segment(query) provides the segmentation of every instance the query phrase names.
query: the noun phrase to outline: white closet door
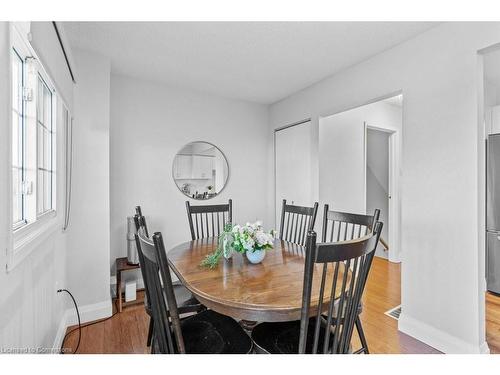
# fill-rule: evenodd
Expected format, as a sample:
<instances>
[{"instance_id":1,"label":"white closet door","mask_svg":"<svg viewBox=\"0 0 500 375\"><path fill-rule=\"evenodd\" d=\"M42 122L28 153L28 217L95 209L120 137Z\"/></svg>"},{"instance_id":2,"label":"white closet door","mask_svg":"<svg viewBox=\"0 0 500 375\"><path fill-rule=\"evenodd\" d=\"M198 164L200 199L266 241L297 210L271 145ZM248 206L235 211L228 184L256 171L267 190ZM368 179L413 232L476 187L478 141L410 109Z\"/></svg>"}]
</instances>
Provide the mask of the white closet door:
<instances>
[{"instance_id":1,"label":"white closet door","mask_svg":"<svg viewBox=\"0 0 500 375\"><path fill-rule=\"evenodd\" d=\"M279 226L282 206L282 200L286 199L288 204L292 204L308 206L312 206L311 181L311 123L309 121L298 125L292 126L275 132L275 149L276 183L276 229L279 230Z\"/></svg>"},{"instance_id":2,"label":"white closet door","mask_svg":"<svg viewBox=\"0 0 500 375\"><path fill-rule=\"evenodd\" d=\"M366 209L366 174L365 141L365 124L348 111L321 119L319 131L319 193L320 205L328 203L331 210L341 211L364 214Z\"/></svg>"}]
</instances>

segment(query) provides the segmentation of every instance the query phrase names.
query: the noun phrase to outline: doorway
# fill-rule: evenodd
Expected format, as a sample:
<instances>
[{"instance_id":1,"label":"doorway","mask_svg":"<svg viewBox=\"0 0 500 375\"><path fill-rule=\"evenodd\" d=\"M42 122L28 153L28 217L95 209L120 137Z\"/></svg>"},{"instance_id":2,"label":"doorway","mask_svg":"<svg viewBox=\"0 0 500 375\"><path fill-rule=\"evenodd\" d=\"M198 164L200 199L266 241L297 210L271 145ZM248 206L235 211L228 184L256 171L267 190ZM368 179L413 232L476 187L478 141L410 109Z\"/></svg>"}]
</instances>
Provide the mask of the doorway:
<instances>
[{"instance_id":1,"label":"doorway","mask_svg":"<svg viewBox=\"0 0 500 375\"><path fill-rule=\"evenodd\" d=\"M370 213L378 209L380 210L380 220L385 224L383 228L379 244L376 250L376 256L388 259L390 244L390 227L391 220L390 203L391 199L390 182L390 174L391 168L390 164L391 144L390 139L393 132L388 131L367 126L366 129L366 212Z\"/></svg>"},{"instance_id":2,"label":"doorway","mask_svg":"<svg viewBox=\"0 0 500 375\"><path fill-rule=\"evenodd\" d=\"M402 128L402 94L383 99L346 111L320 118L319 125L319 200L321 204L328 203L332 210L363 214L372 214L376 207L381 210L381 216L384 226L381 245L376 254L393 262L400 262L400 201L399 197L400 143Z\"/></svg>"}]
</instances>

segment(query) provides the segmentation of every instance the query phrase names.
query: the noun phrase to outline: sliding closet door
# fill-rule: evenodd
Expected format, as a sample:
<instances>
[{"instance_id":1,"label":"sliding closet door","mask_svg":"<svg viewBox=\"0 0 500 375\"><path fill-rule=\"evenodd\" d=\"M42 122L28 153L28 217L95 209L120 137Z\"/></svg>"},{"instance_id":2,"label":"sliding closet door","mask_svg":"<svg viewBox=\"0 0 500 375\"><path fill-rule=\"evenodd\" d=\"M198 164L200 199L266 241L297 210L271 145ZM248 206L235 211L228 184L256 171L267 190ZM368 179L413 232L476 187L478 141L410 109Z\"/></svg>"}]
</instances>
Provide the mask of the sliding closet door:
<instances>
[{"instance_id":1,"label":"sliding closet door","mask_svg":"<svg viewBox=\"0 0 500 375\"><path fill-rule=\"evenodd\" d=\"M319 131L319 197L321 205L328 203L331 209L341 211L364 214L366 209L366 168L365 145L365 124L350 111L320 119Z\"/></svg>"},{"instance_id":2,"label":"sliding closet door","mask_svg":"<svg viewBox=\"0 0 500 375\"><path fill-rule=\"evenodd\" d=\"M282 205L282 200L286 199L288 204L311 206L313 203L311 191L311 123L308 121L301 124L292 126L275 132L275 148L276 194L276 227L279 231L280 218Z\"/></svg>"}]
</instances>

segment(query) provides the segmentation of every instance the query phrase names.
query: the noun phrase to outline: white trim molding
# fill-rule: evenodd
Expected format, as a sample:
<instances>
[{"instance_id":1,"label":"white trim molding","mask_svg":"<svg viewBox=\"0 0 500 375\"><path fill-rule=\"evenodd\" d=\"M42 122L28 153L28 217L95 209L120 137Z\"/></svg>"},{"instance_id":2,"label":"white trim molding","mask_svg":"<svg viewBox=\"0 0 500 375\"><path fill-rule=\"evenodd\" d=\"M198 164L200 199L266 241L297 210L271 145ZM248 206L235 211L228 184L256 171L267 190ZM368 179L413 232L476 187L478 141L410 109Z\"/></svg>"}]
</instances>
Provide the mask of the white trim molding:
<instances>
[{"instance_id":1,"label":"white trim molding","mask_svg":"<svg viewBox=\"0 0 500 375\"><path fill-rule=\"evenodd\" d=\"M79 307L80 316L82 324L93 321L110 317L112 316L112 303L110 298L109 300ZM53 346L55 348L60 348L68 327L78 323L77 315L73 306L65 311L61 320L56 334L54 339Z\"/></svg>"},{"instance_id":2,"label":"white trim molding","mask_svg":"<svg viewBox=\"0 0 500 375\"><path fill-rule=\"evenodd\" d=\"M59 324L58 329L55 336L53 344L53 348L60 348L68 327L67 320L68 322L68 317L71 311L70 310L66 310L63 314L63 315Z\"/></svg>"},{"instance_id":3,"label":"white trim molding","mask_svg":"<svg viewBox=\"0 0 500 375\"><path fill-rule=\"evenodd\" d=\"M111 299L105 301L99 302L94 304L86 305L79 307L80 318L82 324L88 322L97 320L109 317L112 315L112 303ZM73 307L68 310L70 311L67 318L67 325L69 326L74 325L78 323L76 312Z\"/></svg>"},{"instance_id":4,"label":"white trim molding","mask_svg":"<svg viewBox=\"0 0 500 375\"><path fill-rule=\"evenodd\" d=\"M486 342L484 342L480 345L475 345L467 342L457 337L410 317L402 312L398 322L398 330L421 341L434 348L446 354L490 354L489 348Z\"/></svg>"},{"instance_id":5,"label":"white trim molding","mask_svg":"<svg viewBox=\"0 0 500 375\"><path fill-rule=\"evenodd\" d=\"M7 271L10 272L26 258L29 254L40 246L44 242L50 238L61 228L61 223L54 212L44 219L34 222L19 230L20 233L13 233L12 238L11 247L8 248Z\"/></svg>"}]
</instances>

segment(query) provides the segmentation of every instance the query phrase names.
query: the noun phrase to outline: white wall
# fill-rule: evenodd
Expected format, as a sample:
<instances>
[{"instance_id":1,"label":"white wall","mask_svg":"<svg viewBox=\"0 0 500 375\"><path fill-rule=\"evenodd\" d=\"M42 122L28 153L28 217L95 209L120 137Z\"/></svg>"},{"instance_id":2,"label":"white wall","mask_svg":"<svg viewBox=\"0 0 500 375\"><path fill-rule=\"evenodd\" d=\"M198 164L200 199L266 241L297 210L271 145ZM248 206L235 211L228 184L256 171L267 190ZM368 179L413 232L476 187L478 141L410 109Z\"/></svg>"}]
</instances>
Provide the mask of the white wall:
<instances>
[{"instance_id":1,"label":"white wall","mask_svg":"<svg viewBox=\"0 0 500 375\"><path fill-rule=\"evenodd\" d=\"M389 139L390 133L379 130L368 128L367 131L367 168L371 170L374 176L385 192L389 192L389 171L388 167L389 159Z\"/></svg>"},{"instance_id":2,"label":"white wall","mask_svg":"<svg viewBox=\"0 0 500 375\"><path fill-rule=\"evenodd\" d=\"M44 62L44 66L50 76L54 81L58 92L64 99L67 103L72 103L73 97L73 82L59 41L52 22L45 22L30 22L31 43L39 58ZM65 49L68 56L72 55L69 44L65 44ZM58 26L61 38L64 31L62 24Z\"/></svg>"},{"instance_id":3,"label":"white wall","mask_svg":"<svg viewBox=\"0 0 500 375\"><path fill-rule=\"evenodd\" d=\"M499 101L498 92L500 92L500 87L498 87L493 83L492 82L485 79L484 84L484 97L485 105L489 107L491 107L499 104Z\"/></svg>"},{"instance_id":4,"label":"white wall","mask_svg":"<svg viewBox=\"0 0 500 375\"><path fill-rule=\"evenodd\" d=\"M337 211L364 214L366 209L365 177L365 133L364 118L357 117L356 111L347 111L320 119L319 133L314 140L319 142L317 154L311 161L319 163L319 177L317 181L313 178L314 183L319 186L319 205L329 204L329 209ZM316 225L317 231L321 230L322 216Z\"/></svg>"},{"instance_id":5,"label":"white wall","mask_svg":"<svg viewBox=\"0 0 500 375\"><path fill-rule=\"evenodd\" d=\"M493 48L484 54L484 100L486 106L494 106L500 104L500 48Z\"/></svg>"},{"instance_id":6,"label":"white wall","mask_svg":"<svg viewBox=\"0 0 500 375\"><path fill-rule=\"evenodd\" d=\"M500 23L448 23L435 28L411 40L320 82L270 107L270 121L272 129L310 116L317 131L319 117L349 109L402 90L404 96L403 123L402 228L402 316L399 322L400 329L446 352L478 352L486 350L484 327L484 209L480 192L485 187L481 172L484 167L481 97L478 102L478 92L482 90L482 65L477 55L478 50L500 42ZM273 202L270 194L270 208Z\"/></svg>"},{"instance_id":7,"label":"white wall","mask_svg":"<svg viewBox=\"0 0 500 375\"><path fill-rule=\"evenodd\" d=\"M285 128L275 133L275 174L276 192L275 229L279 231L281 223L282 203L283 199L287 199L287 204L290 204L313 207L315 201L311 197L310 158L311 152L310 147L310 131L311 125L309 121L301 124Z\"/></svg>"},{"instance_id":8,"label":"white wall","mask_svg":"<svg viewBox=\"0 0 500 375\"><path fill-rule=\"evenodd\" d=\"M167 86L126 77L111 75L111 128L110 132L111 150L110 164L111 220L111 249L110 264L114 271L114 258L126 255L126 217L134 214L135 205L141 205L151 231L163 232L167 250L178 243L190 240L190 235L185 206L186 197L178 189L173 181L171 169L174 156L187 143L198 140L208 141L219 147L227 158L229 165L229 175L228 184L221 194L208 202L190 200L192 204L222 203L233 198L233 219L236 223L262 219L265 225L272 225L272 213L268 213L266 195L268 187L265 178L268 166L267 126L267 106L226 99L199 93L171 88Z\"/></svg>"},{"instance_id":9,"label":"white wall","mask_svg":"<svg viewBox=\"0 0 500 375\"><path fill-rule=\"evenodd\" d=\"M59 228L35 246L28 256L10 271L6 271L7 256L5 250L8 246L11 229L10 205L12 201L9 183L11 170L9 162L10 139L9 132L10 121L8 115L10 111L10 84L1 84L0 89L0 124L0 191L0 248L0 267L0 348L50 348L59 345L63 335L65 312L70 306L70 301L65 294L57 294L56 289L66 287L66 237ZM10 82L9 70L10 56L9 26L7 22L0 22L0 82ZM62 191L64 176L63 160L59 158L57 168L57 190ZM57 130L57 147L60 157L62 149L62 124L59 120ZM57 203L58 211L57 218L62 229L63 198L59 194ZM51 42L39 38L41 45ZM59 75L58 67L52 67L52 71ZM71 109L72 103L70 95L67 105ZM50 65L42 60L43 65Z\"/></svg>"},{"instance_id":10,"label":"white wall","mask_svg":"<svg viewBox=\"0 0 500 375\"><path fill-rule=\"evenodd\" d=\"M402 133L402 108L383 101L378 101L326 117L321 118L316 140L319 145L316 151L311 168L315 168L314 163L319 163L318 180L314 181L318 188L319 199L320 205L329 204L331 210L335 210L365 214L370 213L376 208L381 209L381 218L384 225L382 237L389 241L388 233L389 225L387 220L388 208L387 195L382 188L375 191L373 187L378 188L370 174L373 170L377 172L385 167L385 176L381 180L388 180L387 160L388 144L385 145L386 160L378 159L379 153L375 155L370 154L371 139L365 140L365 126L388 129ZM391 261L400 261L400 244L396 243L392 246ZM321 230L322 210L320 210L317 223L316 230ZM400 226L400 215L395 216L395 227ZM388 256L380 247L376 255ZM397 194L394 194L394 202L397 202ZM387 181L384 188L387 192Z\"/></svg>"},{"instance_id":11,"label":"white wall","mask_svg":"<svg viewBox=\"0 0 500 375\"><path fill-rule=\"evenodd\" d=\"M484 112L485 120L485 125L488 134L497 132L493 129L493 125L492 123L493 119L492 112L492 107L497 106L498 104L498 92L500 92L500 87L497 87L494 83L490 81L485 78L484 81L484 96L485 114ZM488 58L486 54L485 59Z\"/></svg>"},{"instance_id":12,"label":"white wall","mask_svg":"<svg viewBox=\"0 0 500 375\"><path fill-rule=\"evenodd\" d=\"M336 210L360 213L365 213L366 208L365 179L364 171L365 159L365 126L378 127L388 127L401 132L402 108L380 101L322 118L321 123L314 139L314 143L320 145L313 147L312 169L319 163L319 172L318 179L314 179L319 196L319 201L321 205L328 203L332 209ZM339 177L343 179L343 183L338 182ZM338 136L346 137L339 141ZM350 180L353 183L345 183ZM357 164L357 168L352 167Z\"/></svg>"},{"instance_id":13,"label":"white wall","mask_svg":"<svg viewBox=\"0 0 500 375\"><path fill-rule=\"evenodd\" d=\"M68 274L68 287L74 295L82 309L84 321L100 318L111 314L111 303L109 287L110 279L109 273L110 243L110 207L109 136L110 118L109 109L110 87L110 60L102 56L76 49L74 55L77 72L79 77L74 91L75 108L74 113L75 119L73 127L73 171L71 216L69 230L67 262Z\"/></svg>"}]
</instances>

